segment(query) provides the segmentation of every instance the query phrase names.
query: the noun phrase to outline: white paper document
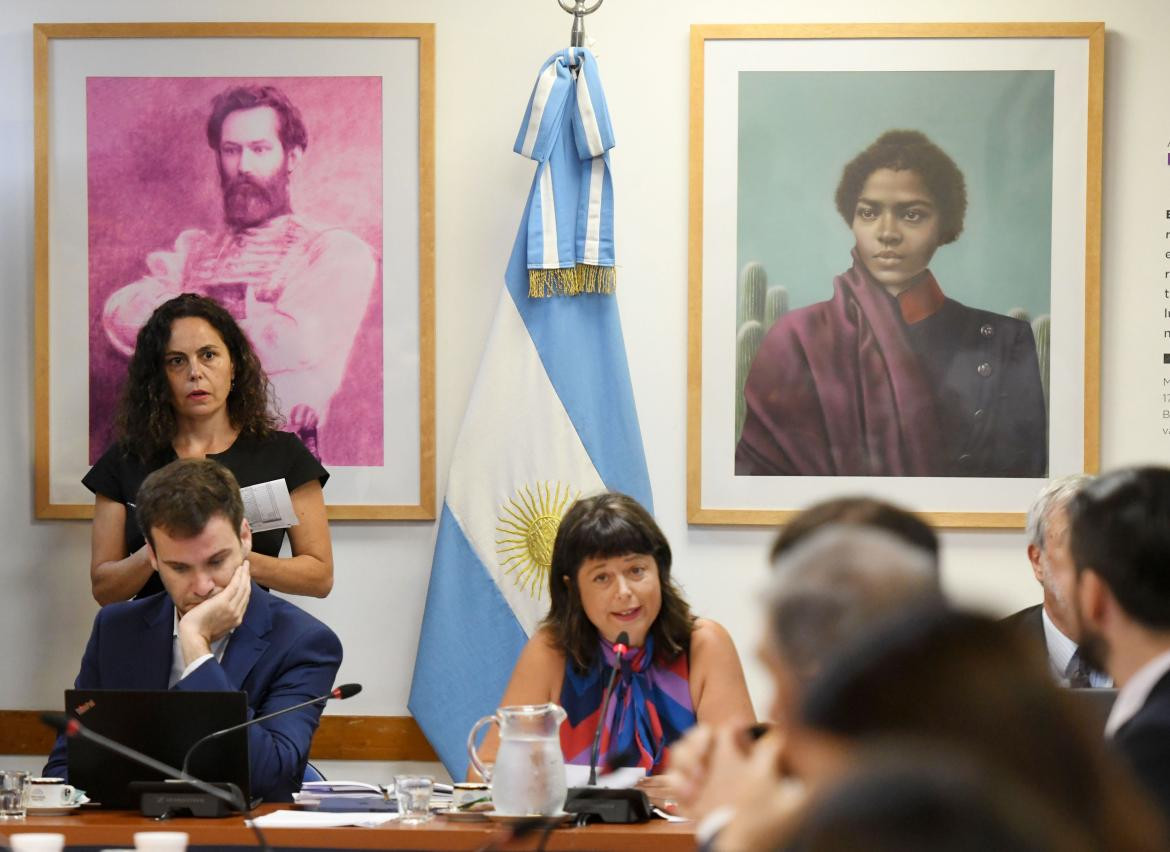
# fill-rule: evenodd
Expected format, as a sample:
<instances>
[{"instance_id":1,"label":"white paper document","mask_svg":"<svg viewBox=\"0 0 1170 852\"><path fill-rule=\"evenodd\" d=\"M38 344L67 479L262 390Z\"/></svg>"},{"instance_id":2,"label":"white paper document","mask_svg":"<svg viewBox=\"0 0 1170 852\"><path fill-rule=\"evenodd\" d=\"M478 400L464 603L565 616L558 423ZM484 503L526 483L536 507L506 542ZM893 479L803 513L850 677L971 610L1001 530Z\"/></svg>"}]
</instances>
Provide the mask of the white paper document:
<instances>
[{"instance_id":1,"label":"white paper document","mask_svg":"<svg viewBox=\"0 0 1170 852\"><path fill-rule=\"evenodd\" d=\"M241 489L245 516L253 533L289 527L299 523L292 505L290 495L284 478L249 486Z\"/></svg>"},{"instance_id":2,"label":"white paper document","mask_svg":"<svg viewBox=\"0 0 1170 852\"><path fill-rule=\"evenodd\" d=\"M250 820L250 824L254 824L262 828L321 828L354 826L365 827L376 827L397 819L399 815L395 813L372 812L358 813L326 813L311 811L279 810Z\"/></svg>"},{"instance_id":3,"label":"white paper document","mask_svg":"<svg viewBox=\"0 0 1170 852\"><path fill-rule=\"evenodd\" d=\"M612 772L598 777L596 786L611 788L627 788L632 787L641 779L645 777L647 771L642 767L624 767L616 769ZM587 765L565 764L567 787L581 787L588 786L589 767Z\"/></svg>"}]
</instances>

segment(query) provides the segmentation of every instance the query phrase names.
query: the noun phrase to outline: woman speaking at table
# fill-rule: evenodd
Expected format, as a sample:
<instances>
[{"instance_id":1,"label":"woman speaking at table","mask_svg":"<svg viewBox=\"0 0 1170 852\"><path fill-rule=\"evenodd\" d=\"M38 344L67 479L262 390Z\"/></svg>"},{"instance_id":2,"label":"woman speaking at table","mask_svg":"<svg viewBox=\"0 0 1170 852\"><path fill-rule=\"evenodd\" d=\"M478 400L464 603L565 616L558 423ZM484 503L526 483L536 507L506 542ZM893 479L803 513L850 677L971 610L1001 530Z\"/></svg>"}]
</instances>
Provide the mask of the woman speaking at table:
<instances>
[{"instance_id":1,"label":"woman speaking at table","mask_svg":"<svg viewBox=\"0 0 1170 852\"><path fill-rule=\"evenodd\" d=\"M695 617L671 577L671 550L662 532L647 511L631 497L614 492L577 501L564 516L555 541L549 574L551 606L543 625L524 647L501 702L503 706L557 702L569 713L560 733L565 762L588 765L595 732L602 725L599 765L601 772L621 766L641 766L651 774L665 769L669 746L696 722L751 721L754 716L739 658L727 631L715 622ZM600 718L604 689L618 655L622 664L604 720ZM628 649L614 651L621 633L628 634ZM494 742L485 744L488 753L494 752Z\"/></svg>"},{"instance_id":2,"label":"woman speaking at table","mask_svg":"<svg viewBox=\"0 0 1170 852\"><path fill-rule=\"evenodd\" d=\"M278 430L270 396L270 384L249 341L230 314L213 299L185 293L160 305L139 332L117 418L117 439L81 481L95 494L91 568L92 594L101 605L162 590L134 517L133 504L139 485L149 473L178 458L213 458L231 470L242 487L284 479L299 523L289 528L292 556L279 558L284 529L255 533L250 561L252 576L259 584L282 592L324 597L332 588L332 550L322 491L329 474L294 434Z\"/></svg>"}]
</instances>

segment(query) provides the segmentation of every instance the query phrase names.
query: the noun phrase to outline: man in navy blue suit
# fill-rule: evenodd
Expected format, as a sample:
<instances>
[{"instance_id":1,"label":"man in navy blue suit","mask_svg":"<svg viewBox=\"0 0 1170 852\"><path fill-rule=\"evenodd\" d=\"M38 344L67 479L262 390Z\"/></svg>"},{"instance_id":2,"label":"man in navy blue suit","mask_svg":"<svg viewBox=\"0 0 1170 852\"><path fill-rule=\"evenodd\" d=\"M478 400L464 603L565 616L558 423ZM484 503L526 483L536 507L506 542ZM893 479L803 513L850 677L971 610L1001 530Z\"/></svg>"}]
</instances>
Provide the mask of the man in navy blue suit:
<instances>
[{"instance_id":1,"label":"man in navy blue suit","mask_svg":"<svg viewBox=\"0 0 1170 852\"><path fill-rule=\"evenodd\" d=\"M1106 734L1125 757L1165 815L1170 816L1170 522L1170 468L1146 467L1120 470L1103 476L1086 486L1070 503L1071 549L1076 571L1076 615L1082 654L1089 662L1108 671L1120 689L1106 725Z\"/></svg>"},{"instance_id":2,"label":"man in navy blue suit","mask_svg":"<svg viewBox=\"0 0 1170 852\"><path fill-rule=\"evenodd\" d=\"M244 514L238 484L230 472L214 461L185 458L172 463L147 476L137 495L137 519L145 533L151 564L160 576L166 592L105 607L97 615L75 684L79 688L246 691L250 719L329 693L343 656L340 642L329 628L293 605L268 593L251 581L248 560L252 535ZM268 801L289 801L300 786L321 708L315 704L248 728L252 793ZM44 774L67 778L65 739L58 737Z\"/></svg>"}]
</instances>

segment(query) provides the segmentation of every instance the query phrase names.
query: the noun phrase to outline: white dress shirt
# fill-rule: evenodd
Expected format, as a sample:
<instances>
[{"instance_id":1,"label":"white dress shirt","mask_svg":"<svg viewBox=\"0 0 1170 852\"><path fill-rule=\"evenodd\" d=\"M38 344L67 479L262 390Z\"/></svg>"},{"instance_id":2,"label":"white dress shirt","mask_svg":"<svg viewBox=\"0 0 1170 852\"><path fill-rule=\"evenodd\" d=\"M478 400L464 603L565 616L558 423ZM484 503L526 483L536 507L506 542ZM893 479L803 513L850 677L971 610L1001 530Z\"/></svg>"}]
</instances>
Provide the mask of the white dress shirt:
<instances>
[{"instance_id":1,"label":"white dress shirt","mask_svg":"<svg viewBox=\"0 0 1170 852\"><path fill-rule=\"evenodd\" d=\"M1141 710L1153 689L1166 673L1170 671L1170 649L1152 659L1139 669L1127 683L1119 691L1106 724L1105 731L1106 737L1111 737Z\"/></svg>"},{"instance_id":2,"label":"white dress shirt","mask_svg":"<svg viewBox=\"0 0 1170 852\"><path fill-rule=\"evenodd\" d=\"M172 654L172 662L168 685L168 688L172 688L181 680L187 677L206 661L214 656L217 662L221 662L229 639L234 630L228 632L211 643L211 653L205 654L193 661L188 665L184 665L183 656L178 633L179 619L176 608L174 615Z\"/></svg>"},{"instance_id":3,"label":"white dress shirt","mask_svg":"<svg viewBox=\"0 0 1170 852\"><path fill-rule=\"evenodd\" d=\"M1049 617L1047 610L1042 608L1042 619L1049 661L1055 677L1062 685L1067 685L1066 673L1073 656L1078 649L1078 644L1059 630ZM1113 686L1112 679L1105 673L1094 670L1090 674L1090 685L1094 688L1108 688Z\"/></svg>"}]
</instances>

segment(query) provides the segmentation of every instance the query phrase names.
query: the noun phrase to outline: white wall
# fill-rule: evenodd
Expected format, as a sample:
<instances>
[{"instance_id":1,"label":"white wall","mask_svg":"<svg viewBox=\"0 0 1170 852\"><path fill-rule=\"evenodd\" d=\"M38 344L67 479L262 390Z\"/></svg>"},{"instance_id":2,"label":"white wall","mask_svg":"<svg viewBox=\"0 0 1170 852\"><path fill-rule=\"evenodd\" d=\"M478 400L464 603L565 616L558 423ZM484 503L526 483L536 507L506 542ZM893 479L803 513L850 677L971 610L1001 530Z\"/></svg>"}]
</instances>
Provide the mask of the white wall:
<instances>
[{"instance_id":1,"label":"white wall","mask_svg":"<svg viewBox=\"0 0 1170 852\"><path fill-rule=\"evenodd\" d=\"M614 156L621 305L633 380L659 518L676 552L677 574L698 611L727 625L739 646L758 707L767 700L767 681L751 656L759 622L752 594L763 583L763 556L771 533L760 529L688 527L685 520L685 478L689 24L711 22L1101 20L1107 22L1103 245L1103 464L1166 460L1170 443L1161 433L1162 291L1170 171L1165 164L1170 121L1163 85L1170 76L1170 5L1163 0L960 0L949 2L833 0L805 7L762 0L652 2L648 0L609 0L586 24L596 44L618 141ZM0 708L45 708L60 704L62 688L71 682L96 606L88 595L88 523L32 520L33 256L32 23L53 21L236 20L350 20L432 21L437 24L436 121L437 451L441 489L533 167L510 150L536 71L544 58L567 43L570 20L552 0L368 0L160 3L149 0L6 0L0 31L0 279L8 309L0 313L4 369L0 371L0 479L5 510L0 517L0 649ZM341 680L364 682L365 692L336 710L358 714L404 714L435 533L431 523L340 523L333 526L336 584L330 599L302 603L337 630L347 650ZM945 585L960 600L1002 613L1039 601L1017 532L945 533ZM390 768L376 763L326 768L337 773L384 779Z\"/></svg>"}]
</instances>

